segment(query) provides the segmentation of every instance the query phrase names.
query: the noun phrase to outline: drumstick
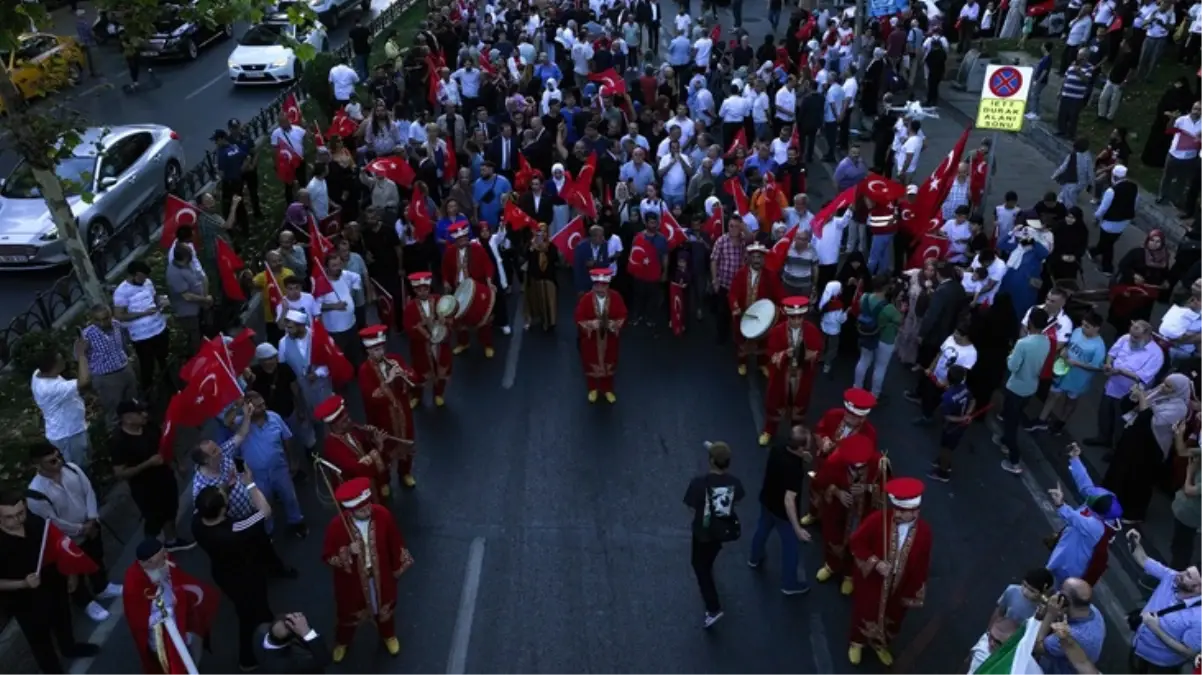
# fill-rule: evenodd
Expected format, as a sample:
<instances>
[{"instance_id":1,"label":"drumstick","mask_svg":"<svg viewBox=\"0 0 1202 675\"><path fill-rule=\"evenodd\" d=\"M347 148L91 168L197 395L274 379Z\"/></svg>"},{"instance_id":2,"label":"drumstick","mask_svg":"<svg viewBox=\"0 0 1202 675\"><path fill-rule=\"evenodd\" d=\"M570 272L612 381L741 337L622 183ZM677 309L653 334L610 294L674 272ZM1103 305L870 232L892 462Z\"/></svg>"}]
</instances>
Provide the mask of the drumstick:
<instances>
[{"instance_id":1,"label":"drumstick","mask_svg":"<svg viewBox=\"0 0 1202 675\"><path fill-rule=\"evenodd\" d=\"M343 472L339 468L326 460L319 457L314 460L319 464L341 476Z\"/></svg>"}]
</instances>

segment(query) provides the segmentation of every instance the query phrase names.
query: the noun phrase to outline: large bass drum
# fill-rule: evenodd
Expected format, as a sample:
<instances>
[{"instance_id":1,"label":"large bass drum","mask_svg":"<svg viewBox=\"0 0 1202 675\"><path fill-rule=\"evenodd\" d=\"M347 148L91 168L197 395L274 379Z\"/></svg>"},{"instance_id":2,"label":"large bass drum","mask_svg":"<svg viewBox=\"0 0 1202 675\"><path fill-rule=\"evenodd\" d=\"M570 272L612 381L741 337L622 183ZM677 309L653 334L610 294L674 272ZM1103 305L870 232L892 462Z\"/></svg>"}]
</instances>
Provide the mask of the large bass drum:
<instances>
[{"instance_id":1,"label":"large bass drum","mask_svg":"<svg viewBox=\"0 0 1202 675\"><path fill-rule=\"evenodd\" d=\"M492 321L492 317L495 301L495 290L491 284L478 284L473 284L473 294L470 300L460 306L460 314L456 321L464 328L478 328ZM456 293L457 298L463 288L462 284Z\"/></svg>"},{"instance_id":2,"label":"large bass drum","mask_svg":"<svg viewBox=\"0 0 1202 675\"><path fill-rule=\"evenodd\" d=\"M776 307L770 299L762 299L753 303L744 311L740 320L740 331L744 338L751 340L759 339L766 335L776 320Z\"/></svg>"},{"instance_id":3,"label":"large bass drum","mask_svg":"<svg viewBox=\"0 0 1202 675\"><path fill-rule=\"evenodd\" d=\"M457 320L464 316L469 310L474 298L476 292L474 279L466 278L458 285L453 296L456 304L455 317Z\"/></svg>"}]
</instances>

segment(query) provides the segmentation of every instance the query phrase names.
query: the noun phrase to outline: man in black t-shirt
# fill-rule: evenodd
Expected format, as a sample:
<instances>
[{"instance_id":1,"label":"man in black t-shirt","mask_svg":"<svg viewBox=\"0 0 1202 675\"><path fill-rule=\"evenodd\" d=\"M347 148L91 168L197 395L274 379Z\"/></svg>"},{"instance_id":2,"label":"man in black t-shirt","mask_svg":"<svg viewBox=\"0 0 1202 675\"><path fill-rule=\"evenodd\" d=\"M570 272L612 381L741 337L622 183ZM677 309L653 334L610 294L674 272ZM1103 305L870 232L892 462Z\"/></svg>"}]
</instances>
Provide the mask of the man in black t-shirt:
<instances>
[{"instance_id":1,"label":"man in black t-shirt","mask_svg":"<svg viewBox=\"0 0 1202 675\"><path fill-rule=\"evenodd\" d=\"M739 479L727 473L731 459L731 448L723 442L707 443L710 470L706 473L691 480L684 496L684 504L693 511L691 563L695 572L705 606L704 628L709 628L723 616L713 575L713 565L722 547L723 540L716 538L716 524L724 519L728 524L735 518L734 505L744 497L745 490Z\"/></svg>"},{"instance_id":2,"label":"man in black t-shirt","mask_svg":"<svg viewBox=\"0 0 1202 675\"><path fill-rule=\"evenodd\" d=\"M761 510L752 543L748 566L759 569L765 556L765 546L770 533L775 531L780 535L782 567L781 574L781 592L786 595L796 595L808 592L809 584L799 580L797 571L800 560L799 542L810 542L812 536L800 526L798 502L806 473L806 465L812 456L810 451L813 444L813 438L809 430L801 426L794 426L788 446L775 446L770 450L759 497Z\"/></svg>"},{"instance_id":3,"label":"man in black t-shirt","mask_svg":"<svg viewBox=\"0 0 1202 675\"><path fill-rule=\"evenodd\" d=\"M143 518L144 530L147 537L163 536L166 548L171 552L190 549L195 544L178 536L176 524L180 491L173 468L164 458L159 449L160 435L158 427L150 424L146 404L138 400L128 400L120 403L117 410L119 423L111 438L109 446L114 475L128 483L131 495Z\"/></svg>"},{"instance_id":4,"label":"man in black t-shirt","mask_svg":"<svg viewBox=\"0 0 1202 675\"><path fill-rule=\"evenodd\" d=\"M361 80L368 80L368 58L371 52L371 32L365 23L364 18L360 17L355 20L354 26L349 32L348 38L350 42L354 59L354 67Z\"/></svg>"}]
</instances>

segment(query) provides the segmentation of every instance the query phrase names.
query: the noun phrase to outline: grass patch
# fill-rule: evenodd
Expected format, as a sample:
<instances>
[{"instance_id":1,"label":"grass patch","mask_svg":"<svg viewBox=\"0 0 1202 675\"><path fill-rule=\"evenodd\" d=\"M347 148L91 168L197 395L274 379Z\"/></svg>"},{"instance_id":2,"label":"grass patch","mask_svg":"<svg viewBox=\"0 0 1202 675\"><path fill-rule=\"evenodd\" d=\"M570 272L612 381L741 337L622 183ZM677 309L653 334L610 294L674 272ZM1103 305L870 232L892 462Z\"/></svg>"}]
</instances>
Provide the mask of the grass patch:
<instances>
[{"instance_id":1,"label":"grass patch","mask_svg":"<svg viewBox=\"0 0 1202 675\"><path fill-rule=\"evenodd\" d=\"M1163 169L1145 166L1140 157L1146 142L1150 126L1160 99L1172 82L1183 76L1187 77L1191 83L1196 83L1196 70L1176 62L1176 51L1172 49L1172 59L1168 54L1160 60L1149 79L1136 83L1129 83L1125 88L1114 123L1097 121L1096 99L1081 115L1078 133L1090 141L1091 148L1096 152L1108 144L1111 131L1118 126L1129 130L1128 142L1132 150L1132 158L1128 163L1129 177L1147 191L1157 192ZM1017 40L994 39L986 41L986 48L989 53L1010 52L1025 52L1037 58L1041 55L1041 47L1048 38L1030 39L1021 49ZM1065 46L1063 40L1053 38L1053 68L1057 67ZM1057 94L1049 85L1043 96L1045 101ZM1110 67L1104 62L1102 78Z\"/></svg>"}]
</instances>

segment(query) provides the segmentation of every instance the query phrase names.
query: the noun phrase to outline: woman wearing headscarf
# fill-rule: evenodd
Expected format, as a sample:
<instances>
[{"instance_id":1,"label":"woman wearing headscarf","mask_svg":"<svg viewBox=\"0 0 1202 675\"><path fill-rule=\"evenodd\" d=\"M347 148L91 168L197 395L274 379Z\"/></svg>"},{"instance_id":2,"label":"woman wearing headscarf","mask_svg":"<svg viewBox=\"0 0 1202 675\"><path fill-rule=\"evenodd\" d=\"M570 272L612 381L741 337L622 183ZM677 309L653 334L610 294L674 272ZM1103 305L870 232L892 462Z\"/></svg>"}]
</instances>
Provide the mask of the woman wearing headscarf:
<instances>
[{"instance_id":1,"label":"woman wearing headscarf","mask_svg":"<svg viewBox=\"0 0 1202 675\"><path fill-rule=\"evenodd\" d=\"M552 203L553 220L550 224L550 233L552 237L565 227L570 220L571 208L562 196L564 189L570 184L563 163L556 163L552 165L550 178L545 182L544 189L548 196L553 198Z\"/></svg>"},{"instance_id":2,"label":"woman wearing headscarf","mask_svg":"<svg viewBox=\"0 0 1202 675\"><path fill-rule=\"evenodd\" d=\"M1154 305L1161 292L1167 291L1170 286L1169 273L1171 266L1171 256L1166 246L1164 234L1159 230L1153 230L1147 235L1143 247L1129 250L1120 261L1110 286L1110 306L1108 321L1120 335L1125 334L1134 320L1150 320Z\"/></svg>"},{"instance_id":3,"label":"woman wearing headscarf","mask_svg":"<svg viewBox=\"0 0 1202 675\"><path fill-rule=\"evenodd\" d=\"M1102 486L1114 493L1123 506L1126 524L1144 521L1154 487L1164 466L1173 442L1174 426L1187 417L1192 390L1190 379L1185 375L1176 373L1168 376L1160 386L1150 391L1145 391L1138 385L1131 390L1130 399L1136 404L1135 409L1125 415L1126 426L1122 431L1111 462L1102 481Z\"/></svg>"},{"instance_id":4,"label":"woman wearing headscarf","mask_svg":"<svg viewBox=\"0 0 1202 675\"><path fill-rule=\"evenodd\" d=\"M1069 208L1065 219L1051 226L1054 239L1052 250L1044 265L1044 285L1040 292L1045 296L1047 290L1060 284L1061 280L1078 280L1081 272L1081 260L1087 251L1089 234L1082 209L1076 206Z\"/></svg>"},{"instance_id":5,"label":"woman wearing headscarf","mask_svg":"<svg viewBox=\"0 0 1202 675\"><path fill-rule=\"evenodd\" d=\"M1187 76L1181 76L1171 84L1162 96L1151 119L1145 145L1141 154L1141 160L1148 167L1163 168L1173 136L1165 131L1176 118L1188 112L1195 100L1195 96L1191 89Z\"/></svg>"},{"instance_id":6,"label":"woman wearing headscarf","mask_svg":"<svg viewBox=\"0 0 1202 675\"><path fill-rule=\"evenodd\" d=\"M896 340L894 352L901 363L907 366L915 366L921 337L918 332L921 320L929 305L931 296L937 284L934 260L927 260L922 267L905 271L902 276L906 283L902 292L904 295L898 303L903 312L904 318Z\"/></svg>"},{"instance_id":7,"label":"woman wearing headscarf","mask_svg":"<svg viewBox=\"0 0 1202 675\"><path fill-rule=\"evenodd\" d=\"M824 337L824 347L822 357L822 370L824 374L829 374L838 351L840 342L840 336L847 317L847 311L842 299L843 287L839 281L830 281L825 286L817 304L817 316L820 328Z\"/></svg>"},{"instance_id":8,"label":"woman wearing headscarf","mask_svg":"<svg viewBox=\"0 0 1202 675\"><path fill-rule=\"evenodd\" d=\"M549 114L551 101L559 101L562 105L563 97L563 93L558 87L557 81L553 78L546 80L546 85L542 93L541 99L540 114L545 116Z\"/></svg>"},{"instance_id":9,"label":"woman wearing headscarf","mask_svg":"<svg viewBox=\"0 0 1202 675\"><path fill-rule=\"evenodd\" d=\"M529 330L533 324L539 324L546 333L554 330L557 320L558 289L557 284L559 253L557 247L552 243L545 223L539 223L533 235L530 246L526 254L525 311L525 330Z\"/></svg>"},{"instance_id":10,"label":"woman wearing headscarf","mask_svg":"<svg viewBox=\"0 0 1202 675\"><path fill-rule=\"evenodd\" d=\"M868 282L870 275L865 256L859 251L852 251L847 257L836 277L841 286L841 298L843 307L848 308L854 307ZM842 328L843 338L840 342L840 349L844 354L858 356L858 341L855 321L849 322L844 321Z\"/></svg>"},{"instance_id":11,"label":"woman wearing headscarf","mask_svg":"<svg viewBox=\"0 0 1202 675\"><path fill-rule=\"evenodd\" d=\"M878 47L873 50L872 58L865 71L864 82L860 99L860 104L864 117L875 117L878 112L878 102L882 95L882 86L886 71L885 50Z\"/></svg>"}]
</instances>

